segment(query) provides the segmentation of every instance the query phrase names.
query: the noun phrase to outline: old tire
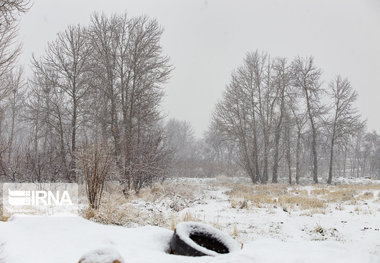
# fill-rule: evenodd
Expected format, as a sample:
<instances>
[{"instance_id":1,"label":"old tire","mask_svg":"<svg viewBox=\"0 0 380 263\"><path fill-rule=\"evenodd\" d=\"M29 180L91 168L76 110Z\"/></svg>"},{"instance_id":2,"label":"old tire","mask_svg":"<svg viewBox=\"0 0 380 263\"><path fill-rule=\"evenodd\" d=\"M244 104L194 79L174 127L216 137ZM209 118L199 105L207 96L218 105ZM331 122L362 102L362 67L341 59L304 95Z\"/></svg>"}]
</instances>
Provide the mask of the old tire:
<instances>
[{"instance_id":1,"label":"old tire","mask_svg":"<svg viewBox=\"0 0 380 263\"><path fill-rule=\"evenodd\" d=\"M213 256L230 253L239 249L238 243L228 235L211 226L205 224L193 222L184 222L177 225L170 242L170 249L172 254L187 256Z\"/></svg>"}]
</instances>

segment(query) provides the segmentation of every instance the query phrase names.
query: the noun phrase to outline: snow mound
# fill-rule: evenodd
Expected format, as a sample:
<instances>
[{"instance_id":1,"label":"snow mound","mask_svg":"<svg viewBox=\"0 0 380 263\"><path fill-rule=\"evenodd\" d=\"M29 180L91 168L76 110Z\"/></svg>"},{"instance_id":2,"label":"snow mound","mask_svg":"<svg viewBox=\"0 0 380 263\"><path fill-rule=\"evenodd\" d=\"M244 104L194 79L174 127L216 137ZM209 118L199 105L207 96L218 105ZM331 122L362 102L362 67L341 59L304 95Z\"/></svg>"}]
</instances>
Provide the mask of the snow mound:
<instances>
[{"instance_id":1,"label":"snow mound","mask_svg":"<svg viewBox=\"0 0 380 263\"><path fill-rule=\"evenodd\" d=\"M100 248L102 249L97 249L89 252L83 255L79 261L79 263L124 263L124 261L122 257L117 251L112 248Z\"/></svg>"},{"instance_id":2,"label":"snow mound","mask_svg":"<svg viewBox=\"0 0 380 263\"><path fill-rule=\"evenodd\" d=\"M209 225L201 223L195 222L183 222L176 225L176 233L180 239L193 248L207 255L213 256L220 255L218 252L213 251L201 246L191 239L190 236L193 234L197 234L201 233L206 235L216 240L226 246L229 252L232 253L240 250L240 247L238 243L228 235L213 227Z\"/></svg>"}]
</instances>

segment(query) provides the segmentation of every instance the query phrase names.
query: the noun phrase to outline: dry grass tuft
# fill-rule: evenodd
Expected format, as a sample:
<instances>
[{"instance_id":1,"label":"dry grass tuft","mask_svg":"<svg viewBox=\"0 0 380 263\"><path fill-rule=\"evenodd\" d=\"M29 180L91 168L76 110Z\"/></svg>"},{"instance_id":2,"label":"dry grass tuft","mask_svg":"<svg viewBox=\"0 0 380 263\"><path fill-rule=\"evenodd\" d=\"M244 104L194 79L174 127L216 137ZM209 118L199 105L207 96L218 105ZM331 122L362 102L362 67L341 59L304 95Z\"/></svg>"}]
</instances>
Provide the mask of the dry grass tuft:
<instances>
[{"instance_id":1,"label":"dry grass tuft","mask_svg":"<svg viewBox=\"0 0 380 263\"><path fill-rule=\"evenodd\" d=\"M9 221L7 220L11 217L7 216L4 216L3 213L3 206L4 205L0 204L0 221L4 222Z\"/></svg>"},{"instance_id":2,"label":"dry grass tuft","mask_svg":"<svg viewBox=\"0 0 380 263\"><path fill-rule=\"evenodd\" d=\"M183 217L182 221L184 222L195 221L201 221L198 218L189 211L186 211L186 212Z\"/></svg>"},{"instance_id":3,"label":"dry grass tuft","mask_svg":"<svg viewBox=\"0 0 380 263\"><path fill-rule=\"evenodd\" d=\"M171 230L174 231L175 229L175 225L176 227L177 221L176 219L173 214L171 217Z\"/></svg>"},{"instance_id":4,"label":"dry grass tuft","mask_svg":"<svg viewBox=\"0 0 380 263\"><path fill-rule=\"evenodd\" d=\"M236 224L235 224L233 228L233 237L236 238L238 237L238 230Z\"/></svg>"}]
</instances>

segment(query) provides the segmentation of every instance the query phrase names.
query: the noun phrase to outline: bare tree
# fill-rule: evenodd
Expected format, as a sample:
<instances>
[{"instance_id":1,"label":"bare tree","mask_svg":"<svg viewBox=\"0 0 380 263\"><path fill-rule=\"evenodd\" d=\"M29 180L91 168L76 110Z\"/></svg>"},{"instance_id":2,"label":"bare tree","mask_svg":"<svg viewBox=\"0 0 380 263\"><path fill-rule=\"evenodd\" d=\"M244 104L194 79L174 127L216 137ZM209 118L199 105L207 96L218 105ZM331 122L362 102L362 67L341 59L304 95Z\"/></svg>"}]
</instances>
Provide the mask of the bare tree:
<instances>
[{"instance_id":1,"label":"bare tree","mask_svg":"<svg viewBox=\"0 0 380 263\"><path fill-rule=\"evenodd\" d=\"M0 165L3 175L14 181L15 177L18 172L18 164L15 163L12 156L18 151L19 143L17 136L20 127L18 120L19 114L22 109L23 91L24 82L23 77L22 68L13 70L4 76L4 84L9 93L0 103Z\"/></svg>"},{"instance_id":2,"label":"bare tree","mask_svg":"<svg viewBox=\"0 0 380 263\"><path fill-rule=\"evenodd\" d=\"M214 124L219 130L223 137L231 143L237 145L240 164L250 177L254 183L259 181L266 183L268 179L269 156L271 131L273 124L275 104L279 95L274 88L271 77L272 71L272 62L265 53L261 54L257 51L246 55L243 65L236 70L232 75L232 79L225 92L222 101L217 104L213 117ZM259 140L263 141L263 145L258 143ZM260 159L262 169L260 169Z\"/></svg>"},{"instance_id":3,"label":"bare tree","mask_svg":"<svg viewBox=\"0 0 380 263\"><path fill-rule=\"evenodd\" d=\"M300 171L301 145L301 141L303 134L305 125L307 121L307 114L302 109L300 110L296 103L295 104L294 99L289 105L293 118L294 121L296 125L296 131L297 135L296 144L296 158L295 162L296 162L295 172L296 184L299 184L300 176ZM296 98L296 94L298 93L293 93L293 98Z\"/></svg>"},{"instance_id":4,"label":"bare tree","mask_svg":"<svg viewBox=\"0 0 380 263\"><path fill-rule=\"evenodd\" d=\"M87 61L89 57L90 50L86 35L86 31L80 26L70 26L63 32L58 34L57 40L49 43L45 56L39 61L33 57L33 65L35 73L46 79L51 85L53 89L58 89L56 93L63 93L67 97L66 102L66 108L70 117L70 126L69 128L71 141L70 142L70 168L68 176L68 181L75 181L76 166L75 155L77 140L77 131L79 123L83 116L84 99L89 88L88 81L88 65ZM60 138L63 139L63 133ZM52 90L52 95L55 93Z\"/></svg>"},{"instance_id":5,"label":"bare tree","mask_svg":"<svg viewBox=\"0 0 380 263\"><path fill-rule=\"evenodd\" d=\"M330 96L333 101L332 110L333 108L333 114L331 122L330 120L331 128L330 149L329 168L327 184L331 184L333 175L334 149L335 145L340 143L340 140L345 140L347 136L355 134L359 129L363 127L364 123L360 121L360 115L357 114L357 110L354 108L354 104L357 98L357 93L353 89L350 83L347 79L343 79L338 75L334 80L330 82L329 86Z\"/></svg>"},{"instance_id":6,"label":"bare tree","mask_svg":"<svg viewBox=\"0 0 380 263\"><path fill-rule=\"evenodd\" d=\"M317 121L318 117L322 114L323 108L321 105L321 96L323 92L320 79L321 77L321 70L315 66L314 61L312 57L306 58L301 58L299 57L294 60L293 65L293 73L294 81L293 85L298 88L302 90L306 106L309 121L312 134L312 139L311 146L312 150L313 166L313 182L318 184L318 165L317 146L318 126Z\"/></svg>"},{"instance_id":7,"label":"bare tree","mask_svg":"<svg viewBox=\"0 0 380 263\"><path fill-rule=\"evenodd\" d=\"M279 152L279 147L280 141L281 131L283 127L283 119L286 114L286 96L288 96L291 83L291 74L290 67L287 63L286 59L282 58L280 59L276 59L273 67L274 75L274 85L277 90L278 96L278 115L275 126L274 149L274 155L272 175L272 183L277 183L278 181ZM288 125L286 131L288 145L287 146L287 155L289 175L289 182L291 182L290 147L290 126ZM290 120L288 117L288 123L290 125Z\"/></svg>"},{"instance_id":8,"label":"bare tree","mask_svg":"<svg viewBox=\"0 0 380 263\"><path fill-rule=\"evenodd\" d=\"M23 72L21 68L14 71L7 75L7 86L12 90L11 94L8 98L7 105L9 109L10 116L9 125L8 152L7 161L10 162L14 144L15 142L17 119L17 118L22 107L21 102L23 98L23 93L22 89L24 85Z\"/></svg>"},{"instance_id":9,"label":"bare tree","mask_svg":"<svg viewBox=\"0 0 380 263\"><path fill-rule=\"evenodd\" d=\"M125 15L108 17L94 13L89 31L92 50L91 62L92 74L97 93L104 99L101 106L104 111L101 115L105 134L109 133L113 141L115 161L119 171L120 180L127 190L131 189L133 183L139 181L135 178L141 173L135 169L142 159L146 159L146 151L141 149L152 143L153 134L162 139L159 123L162 117L158 107L163 96L162 84L168 79L171 69L168 58L162 54L162 48L160 44L160 40L163 30L156 21L145 16L129 18ZM155 151L156 155L162 155ZM162 148L158 146L157 150Z\"/></svg>"},{"instance_id":10,"label":"bare tree","mask_svg":"<svg viewBox=\"0 0 380 263\"><path fill-rule=\"evenodd\" d=\"M213 125L218 131L223 139L231 144L236 144L237 148L238 162L242 168L243 168L254 183L256 183L258 179L256 174L255 157L258 153L255 150L254 138L252 138L255 129L254 124L254 115L250 115L254 110L247 105L245 98L247 98L246 94L240 82L238 73L233 73L231 82L227 87L222 100L217 105L213 117ZM249 133L251 127L253 131Z\"/></svg>"}]
</instances>

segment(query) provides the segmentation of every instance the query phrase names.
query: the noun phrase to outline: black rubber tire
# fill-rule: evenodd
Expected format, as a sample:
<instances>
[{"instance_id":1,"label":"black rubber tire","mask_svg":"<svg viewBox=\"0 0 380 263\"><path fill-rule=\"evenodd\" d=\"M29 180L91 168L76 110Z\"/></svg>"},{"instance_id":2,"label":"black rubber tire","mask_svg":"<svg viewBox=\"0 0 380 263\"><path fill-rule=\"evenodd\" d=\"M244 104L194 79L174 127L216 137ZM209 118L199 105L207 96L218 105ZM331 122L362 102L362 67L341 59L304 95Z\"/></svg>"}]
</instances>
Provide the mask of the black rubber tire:
<instances>
[{"instance_id":1,"label":"black rubber tire","mask_svg":"<svg viewBox=\"0 0 380 263\"><path fill-rule=\"evenodd\" d=\"M230 246L235 242L232 238L211 226L206 225L198 223L191 222L181 223L179 224L187 224L188 228L192 228L196 229L187 233L179 233L178 226L175 230L170 242L170 253L173 254L187 256L214 256L220 254L225 254L229 253L233 248ZM224 238L220 239L215 238L215 234ZM229 242L224 242L221 240L226 240L227 238ZM189 237L187 238L180 238L182 237Z\"/></svg>"}]
</instances>

